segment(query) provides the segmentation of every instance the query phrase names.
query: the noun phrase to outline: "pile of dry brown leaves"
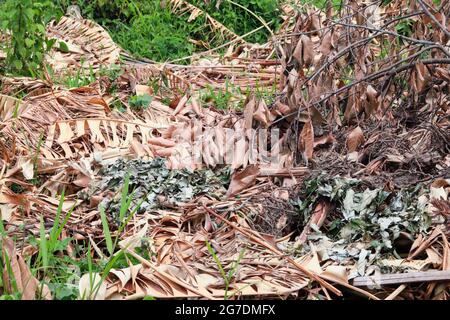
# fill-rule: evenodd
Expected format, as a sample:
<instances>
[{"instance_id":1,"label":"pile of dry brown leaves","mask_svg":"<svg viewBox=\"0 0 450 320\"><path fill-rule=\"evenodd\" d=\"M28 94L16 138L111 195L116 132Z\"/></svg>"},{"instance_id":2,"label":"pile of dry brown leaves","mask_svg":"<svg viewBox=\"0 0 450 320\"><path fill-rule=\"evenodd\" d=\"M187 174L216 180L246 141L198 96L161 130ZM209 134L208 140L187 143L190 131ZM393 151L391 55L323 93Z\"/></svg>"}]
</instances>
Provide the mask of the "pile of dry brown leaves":
<instances>
[{"instance_id":1,"label":"pile of dry brown leaves","mask_svg":"<svg viewBox=\"0 0 450 320\"><path fill-rule=\"evenodd\" d=\"M426 0L412 1L392 1L387 5L362 1L344 1L347 5L336 15L330 5L324 13L312 7L285 8L286 20L281 31L263 46L233 40L224 56L205 54L193 57L191 65L161 64L135 60L117 46L100 26L88 20L66 17L48 26L48 35L66 41L69 52L52 51L47 59L57 73L89 66L98 71L118 63L120 55L124 58L121 75L114 81L102 75L88 87L65 88L46 80L3 77L0 99L0 213L9 237L15 236L17 244L5 239L3 247L14 260L15 274L29 279L26 283L19 282L26 298L34 298L38 281L26 268L22 255L35 255L38 249L26 242L28 234L39 236L39 224L42 216L48 233L53 225L62 189L66 196L62 212L75 208L61 235L91 243L93 260L105 257L106 249L98 205L105 193L82 201L78 195L99 179L99 171L120 159L164 157L168 169L221 168L225 155L230 154L231 180L227 193L219 196L204 194L179 205L160 203L159 207L133 216L120 236L119 248L141 263L122 269L113 269L101 284L96 299L135 299L150 295L157 298L291 297L332 299L347 294L376 299L447 299L450 267L449 227L450 107L449 91L450 85L450 3L444 0L439 7ZM310 234L326 230L332 221L343 218L329 198L314 198L312 213L304 224L298 223L299 210L293 200L307 181L324 172L333 177L356 178L369 186L395 191L422 183L432 183L430 196L424 198L429 212L445 218L412 235L406 255L389 260L389 266L408 266L415 273L384 274L375 280L367 273L350 276L355 265L341 264L327 257L310 242L307 253L296 248L308 242ZM240 88L278 88L270 101L254 90L245 99L243 110L220 110L202 101L200 93L207 87L214 91L223 89L229 83ZM253 151L266 142L267 136L255 138L252 133L255 129L280 132L280 140L269 144L266 157L255 159ZM153 96L148 108L136 112L129 104L129 96ZM190 158L196 142L203 146L199 162ZM135 249L142 248L143 238L148 240L146 248L151 254L145 257ZM86 276L80 279L80 291L88 290ZM127 109L123 113L112 107L117 101ZM27 93L22 100L12 97L18 91ZM200 130L200 139L179 139L193 136ZM403 24L411 29L406 35L399 26ZM275 153L280 156L275 165L270 160ZM116 97L111 94L111 86L117 88ZM176 7L195 14L192 8ZM118 230L110 220L112 234ZM42 297L51 294L45 286ZM370 278L381 286L370 286ZM441 271L431 277L430 269ZM70 242L65 253L73 252ZM148 84L157 82L159 90Z\"/></svg>"}]
</instances>

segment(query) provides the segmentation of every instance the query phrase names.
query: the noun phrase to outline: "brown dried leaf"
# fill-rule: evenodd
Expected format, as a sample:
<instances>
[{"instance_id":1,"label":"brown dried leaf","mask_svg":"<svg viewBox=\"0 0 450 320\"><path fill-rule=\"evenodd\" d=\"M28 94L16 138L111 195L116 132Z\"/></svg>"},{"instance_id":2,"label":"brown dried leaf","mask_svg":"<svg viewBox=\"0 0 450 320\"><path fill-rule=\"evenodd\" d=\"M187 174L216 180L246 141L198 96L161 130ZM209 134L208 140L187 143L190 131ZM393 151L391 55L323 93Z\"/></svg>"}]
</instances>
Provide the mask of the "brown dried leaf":
<instances>
[{"instance_id":1,"label":"brown dried leaf","mask_svg":"<svg viewBox=\"0 0 450 320\"><path fill-rule=\"evenodd\" d=\"M3 236L2 243L2 255L8 257L9 263L9 267L5 264L2 266L3 270L3 283L5 291L11 293L15 290L13 283L14 283L18 290L22 295L21 300L34 300L39 293L45 299L51 299L50 291L45 283L42 287L42 292L39 292L41 285L37 279L32 275L30 270L21 255L16 253L16 251L13 240Z\"/></svg>"},{"instance_id":2,"label":"brown dried leaf","mask_svg":"<svg viewBox=\"0 0 450 320\"><path fill-rule=\"evenodd\" d=\"M106 296L107 286L106 282L102 281L102 277L99 273L95 273L89 274L89 273L84 275L80 278L79 285L79 290L80 298L91 300L91 299L96 300L104 300Z\"/></svg>"},{"instance_id":3,"label":"brown dried leaf","mask_svg":"<svg viewBox=\"0 0 450 320\"><path fill-rule=\"evenodd\" d=\"M315 225L318 228L320 228L324 222L329 212L331 207L329 203L324 201L322 201L317 204L311 217L307 224L304 228L301 234L297 240L296 242L296 246L303 244L307 239L307 235L308 235L311 229L311 225Z\"/></svg>"},{"instance_id":4,"label":"brown dried leaf","mask_svg":"<svg viewBox=\"0 0 450 320\"><path fill-rule=\"evenodd\" d=\"M260 171L259 166L255 165L249 165L243 171L234 174L232 178L226 195L228 198L233 196L242 191L250 186L255 182L258 175Z\"/></svg>"},{"instance_id":5,"label":"brown dried leaf","mask_svg":"<svg viewBox=\"0 0 450 320\"><path fill-rule=\"evenodd\" d=\"M304 125L300 135L299 142L299 148L303 153L306 159L310 160L313 156L314 142L314 131L313 126L311 121L307 121Z\"/></svg>"},{"instance_id":6,"label":"brown dried leaf","mask_svg":"<svg viewBox=\"0 0 450 320\"><path fill-rule=\"evenodd\" d=\"M334 136L330 133L331 134L325 135L315 139L314 142L313 148L314 146L314 148L321 145L328 144L335 142L335 140Z\"/></svg>"},{"instance_id":7,"label":"brown dried leaf","mask_svg":"<svg viewBox=\"0 0 450 320\"><path fill-rule=\"evenodd\" d=\"M366 94L368 102L367 107L366 105L365 112L368 117L372 114L377 110L379 106L378 93L374 87L370 85L367 86Z\"/></svg>"},{"instance_id":8,"label":"brown dried leaf","mask_svg":"<svg viewBox=\"0 0 450 320\"><path fill-rule=\"evenodd\" d=\"M159 137L155 138L150 138L148 139L148 143L156 146L167 147L173 147L177 144L173 141L162 137Z\"/></svg>"},{"instance_id":9,"label":"brown dried leaf","mask_svg":"<svg viewBox=\"0 0 450 320\"><path fill-rule=\"evenodd\" d=\"M150 86L144 85L136 84L135 89L136 96L141 96L146 94L151 95L152 95L152 90Z\"/></svg>"},{"instance_id":10,"label":"brown dried leaf","mask_svg":"<svg viewBox=\"0 0 450 320\"><path fill-rule=\"evenodd\" d=\"M330 31L323 36L319 50L324 56L326 56L331 52L332 48L332 32Z\"/></svg>"},{"instance_id":11,"label":"brown dried leaf","mask_svg":"<svg viewBox=\"0 0 450 320\"><path fill-rule=\"evenodd\" d=\"M255 110L256 104L256 100L254 96L252 96L245 107L243 115L244 117L244 130L247 130L252 128L253 116L253 114Z\"/></svg>"},{"instance_id":12,"label":"brown dried leaf","mask_svg":"<svg viewBox=\"0 0 450 320\"><path fill-rule=\"evenodd\" d=\"M364 137L362 129L358 126L356 128L351 131L347 137L346 145L349 153L357 150L360 145L364 142Z\"/></svg>"}]
</instances>

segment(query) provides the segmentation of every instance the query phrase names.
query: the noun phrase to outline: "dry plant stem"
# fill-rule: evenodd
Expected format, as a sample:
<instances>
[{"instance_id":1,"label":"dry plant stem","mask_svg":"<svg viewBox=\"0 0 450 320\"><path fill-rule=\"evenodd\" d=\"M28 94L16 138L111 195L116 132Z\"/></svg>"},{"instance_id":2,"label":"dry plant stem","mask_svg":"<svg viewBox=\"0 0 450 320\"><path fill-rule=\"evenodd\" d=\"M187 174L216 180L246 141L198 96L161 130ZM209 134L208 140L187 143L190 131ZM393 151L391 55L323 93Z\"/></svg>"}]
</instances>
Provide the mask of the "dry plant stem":
<instances>
[{"instance_id":1,"label":"dry plant stem","mask_svg":"<svg viewBox=\"0 0 450 320\"><path fill-rule=\"evenodd\" d=\"M372 81L388 75L394 75L414 67L415 63L411 63L395 68L396 67L403 63L413 59L418 56L424 52L433 48L438 48L438 46L434 46L432 47L428 47L411 56L392 65L377 72L371 74L359 80L355 81L336 90L328 94L324 97L310 104L316 105L324 102L333 96L339 94L348 90L352 87L360 83L368 81ZM426 59L421 61L424 65L442 64L450 64L450 59ZM279 119L275 120L271 125L273 125L291 116L295 115L299 115L301 111L304 111L308 108L299 108L299 109L284 116Z\"/></svg>"},{"instance_id":2,"label":"dry plant stem","mask_svg":"<svg viewBox=\"0 0 450 320\"><path fill-rule=\"evenodd\" d=\"M252 230L247 230L235 225L226 219L219 215L209 208L205 206L202 207L209 213L213 215L245 235L256 242L270 250L276 254L282 256L286 256L282 252L272 246L268 244L257 236L253 234ZM322 279L317 275L308 270L304 267L297 263L296 261L289 257L286 257L287 260L306 275L334 293L339 296L343 295L339 290Z\"/></svg>"},{"instance_id":3,"label":"dry plant stem","mask_svg":"<svg viewBox=\"0 0 450 320\"><path fill-rule=\"evenodd\" d=\"M394 300L406 287L406 285L404 284L402 284L387 297L386 296L385 300Z\"/></svg>"},{"instance_id":4,"label":"dry plant stem","mask_svg":"<svg viewBox=\"0 0 450 320\"><path fill-rule=\"evenodd\" d=\"M305 79L304 83L314 80L319 74L339 59L353 49L366 44L366 43L379 36L381 33L379 32L365 39L363 39L351 44L344 48L340 51L324 64L316 71L310 76Z\"/></svg>"},{"instance_id":5,"label":"dry plant stem","mask_svg":"<svg viewBox=\"0 0 450 320\"><path fill-rule=\"evenodd\" d=\"M334 20L331 24L331 25L323 27L317 30L304 32L297 32L285 34L278 35L274 36L278 39L279 38L295 37L293 36L307 35L322 31L327 30L331 28L335 25L340 24L340 22L335 22ZM385 23L379 30L385 30L382 28L384 28L391 24L401 20L420 15L424 12L418 11L395 18ZM352 15L345 17L342 18L338 21L341 21L347 18L352 17L355 15L353 13Z\"/></svg>"},{"instance_id":6,"label":"dry plant stem","mask_svg":"<svg viewBox=\"0 0 450 320\"><path fill-rule=\"evenodd\" d=\"M336 61L343 56L353 49L366 44L372 40L384 34L388 34L401 37L409 41L418 43L426 45L431 45L435 46L442 51L448 56L450 57L450 53L440 44L429 41L421 40L399 35L399 34L382 28L378 29L360 25L354 25L338 21L333 23L336 25L340 25L352 27L358 27L370 30L376 32L376 33L367 38L363 39L351 44L344 48L329 60L310 76L305 80L305 83L310 80L314 80L319 74ZM415 12L414 14L401 17L394 19L390 21L383 26L384 27L392 23L417 14Z\"/></svg>"},{"instance_id":7,"label":"dry plant stem","mask_svg":"<svg viewBox=\"0 0 450 320\"><path fill-rule=\"evenodd\" d=\"M159 270L149 261L145 259L133 251L127 248L126 247L126 251L144 265L145 265L150 268L156 273L163 277L168 279L171 281L176 283L186 289L199 295L212 300L217 300L213 296L200 291L195 288L176 278L164 272Z\"/></svg>"},{"instance_id":8,"label":"dry plant stem","mask_svg":"<svg viewBox=\"0 0 450 320\"><path fill-rule=\"evenodd\" d=\"M380 300L379 298L372 294L362 289L349 284L349 283L344 282L337 279L328 277L324 275L321 275L322 278L331 282L334 282L353 291L357 292L369 298L370 299L376 300Z\"/></svg>"},{"instance_id":9,"label":"dry plant stem","mask_svg":"<svg viewBox=\"0 0 450 320\"><path fill-rule=\"evenodd\" d=\"M382 36L380 35L386 34L403 39L410 42L418 44L436 46L446 55L450 58L450 52L447 51L444 46L438 43L430 41L413 38L399 34L399 33L387 30L380 29L362 25L349 24L341 22L337 22L334 24L336 24L349 27L366 29L367 30L376 32L380 33L376 35Z\"/></svg>"}]
</instances>

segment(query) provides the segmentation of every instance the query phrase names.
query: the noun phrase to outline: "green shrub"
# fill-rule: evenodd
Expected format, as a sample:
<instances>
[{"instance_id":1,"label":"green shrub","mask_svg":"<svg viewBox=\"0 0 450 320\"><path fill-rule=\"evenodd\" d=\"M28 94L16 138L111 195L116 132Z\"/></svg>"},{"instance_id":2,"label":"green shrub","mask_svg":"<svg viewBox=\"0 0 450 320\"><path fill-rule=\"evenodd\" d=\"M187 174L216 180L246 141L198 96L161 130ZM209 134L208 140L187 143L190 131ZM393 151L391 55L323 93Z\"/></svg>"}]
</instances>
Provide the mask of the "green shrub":
<instances>
[{"instance_id":1,"label":"green shrub","mask_svg":"<svg viewBox=\"0 0 450 320\"><path fill-rule=\"evenodd\" d=\"M277 30L281 23L279 5L281 1L277 0L218 0L207 1L201 0L190 0L189 2L204 10L214 18L223 24L238 35L242 35L256 29L263 24L255 15L259 17L268 24L272 30ZM269 31L264 28L250 35L245 40L256 43L265 43L268 39L270 35ZM238 6L239 4L249 10L248 11Z\"/></svg>"},{"instance_id":2,"label":"green shrub","mask_svg":"<svg viewBox=\"0 0 450 320\"><path fill-rule=\"evenodd\" d=\"M191 35L202 29L198 24L188 24L182 19L172 15L168 9L160 9L150 14L146 14L132 18L128 26L120 22L116 22L116 26L110 29L113 39L118 42L121 46L135 55L158 61L170 60L175 58L189 55L193 53L195 45L188 41Z\"/></svg>"},{"instance_id":3,"label":"green shrub","mask_svg":"<svg viewBox=\"0 0 450 320\"><path fill-rule=\"evenodd\" d=\"M41 73L45 53L50 49L54 42L53 40L47 40L45 32L45 25L53 16L53 4L51 1L21 0L20 2L12 0L8 0L0 3L0 10L2 13L2 17L1 29L10 33L10 38L4 49L7 55L6 63L5 67L7 72L14 74L21 75L39 77Z\"/></svg>"}]
</instances>

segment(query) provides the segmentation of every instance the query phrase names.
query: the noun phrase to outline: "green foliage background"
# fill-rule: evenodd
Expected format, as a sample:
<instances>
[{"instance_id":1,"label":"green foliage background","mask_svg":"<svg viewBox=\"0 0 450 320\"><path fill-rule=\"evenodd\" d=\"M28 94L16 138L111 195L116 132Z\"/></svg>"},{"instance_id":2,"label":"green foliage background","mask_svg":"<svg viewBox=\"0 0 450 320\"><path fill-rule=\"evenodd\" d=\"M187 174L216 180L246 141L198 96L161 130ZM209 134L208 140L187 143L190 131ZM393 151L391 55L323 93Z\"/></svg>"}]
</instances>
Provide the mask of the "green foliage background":
<instances>
[{"instance_id":1,"label":"green foliage background","mask_svg":"<svg viewBox=\"0 0 450 320\"><path fill-rule=\"evenodd\" d=\"M207 48L194 45L190 39L203 41L213 47L222 44L225 40L218 34L210 30L206 22L205 16L201 15L191 22L187 22L190 13L179 15L171 12L168 0L121 0L109 1L105 0L83 1L57 0L59 12L65 12L68 5L75 3L80 7L83 16L94 20L109 30L114 40L124 48L136 56L143 57L158 61L165 61L187 56L193 53ZM218 0L207 1L203 0L186 0L190 3L202 9L234 32L240 35L247 33L261 26L261 22L247 11L225 0L221 0L217 10ZM235 1L268 22L273 30L280 26L279 10L280 0L237 0ZM247 41L263 43L267 41L269 33L265 28L247 37Z\"/></svg>"},{"instance_id":2,"label":"green foliage background","mask_svg":"<svg viewBox=\"0 0 450 320\"><path fill-rule=\"evenodd\" d=\"M7 71L29 75L30 71L38 68L44 52L44 37L43 28L51 19L58 18L66 12L68 6L75 4L79 6L83 17L95 20L109 31L115 41L135 56L142 57L157 61L168 61L182 57L188 56L195 52L204 50L218 46L226 41L221 35L211 29L207 23L205 15L198 16L194 21L188 22L189 13L181 14L172 13L170 7L169 0L94 0L90 1L82 0L22 0L18 2L14 0L0 0L0 29L5 30L13 30L18 36L15 43L9 47L15 47L13 55L18 59L8 62L12 67ZM242 35L254 30L262 25L258 19L246 10L226 0L185 0L206 12L238 35ZM267 22L273 30L277 29L281 22L279 9L281 0L233 0ZM266 42L269 36L268 30L264 28L247 37L247 41L251 42L262 43ZM188 40L195 40L207 45L207 47L197 45ZM18 10L23 7L29 13L25 15ZM26 56L32 57L31 61L25 66ZM22 24L17 23L22 20Z\"/></svg>"},{"instance_id":3,"label":"green foliage background","mask_svg":"<svg viewBox=\"0 0 450 320\"><path fill-rule=\"evenodd\" d=\"M13 1L9 0L0 2L0 28L3 30L9 30L11 37L10 43L0 49L5 51L7 55L6 63L4 67L5 71L16 74L39 77L42 67L42 63L45 52L51 48L55 41L46 39L45 26L47 22L54 18L57 11L52 1L37 1L29 0Z\"/></svg>"}]
</instances>

